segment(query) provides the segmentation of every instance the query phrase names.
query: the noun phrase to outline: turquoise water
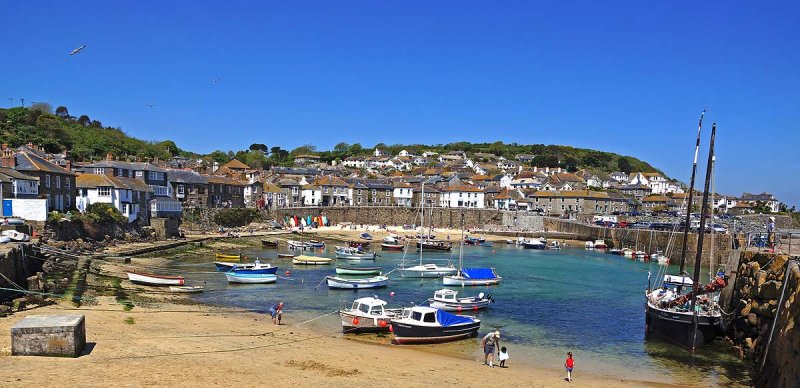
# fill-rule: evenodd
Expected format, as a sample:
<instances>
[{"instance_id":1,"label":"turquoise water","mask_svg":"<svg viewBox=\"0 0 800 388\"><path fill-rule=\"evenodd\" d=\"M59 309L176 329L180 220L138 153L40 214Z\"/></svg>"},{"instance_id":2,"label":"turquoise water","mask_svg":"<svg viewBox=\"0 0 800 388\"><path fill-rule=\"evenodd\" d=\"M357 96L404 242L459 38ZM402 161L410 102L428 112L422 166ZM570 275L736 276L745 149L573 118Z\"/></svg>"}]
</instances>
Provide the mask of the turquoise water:
<instances>
[{"instance_id":1,"label":"turquoise water","mask_svg":"<svg viewBox=\"0 0 800 388\"><path fill-rule=\"evenodd\" d=\"M722 346L705 348L693 357L680 347L644 340L644 291L647 285L648 271L657 272L657 264L643 263L608 254L580 249L566 249L559 251L527 250L498 243L494 248L473 246L465 246L464 267L492 266L504 278L500 285L488 287L468 287L460 290L461 294L493 293L496 303L477 314L482 320L481 334L496 328L501 329L503 342L516 362L560 366L567 351L573 351L580 367L593 373L628 379L641 379L704 385L748 382L744 364L734 358L730 350ZM389 288L368 290L330 290L323 284L316 288L326 275L334 274L334 265L317 267L293 266L290 259L273 259L272 263L279 266L280 281L271 285L229 285L222 273L207 273L213 266L213 257L199 257L193 261L209 264L190 266L197 273L187 272L186 261L173 264L188 278L207 282L207 291L195 298L201 302L264 311L275 301L285 300L287 317L293 317L295 322L319 316L339 308L341 302L364 296L378 295L393 307L422 303L442 287L440 279L404 279L392 273ZM430 351L445 352L469 358L481 357L475 339L426 347ZM374 264L383 267L385 273L401 264L403 252L381 252ZM337 314L333 314L313 322L313 329L334 332L341 329ZM457 253L426 253L426 262L437 260L457 262ZM244 253L250 256L275 257L275 250L245 249ZM320 256L334 257L332 248L311 253ZM418 260L418 254L408 253L406 263ZM389 343L389 337L379 337L372 340Z\"/></svg>"}]
</instances>

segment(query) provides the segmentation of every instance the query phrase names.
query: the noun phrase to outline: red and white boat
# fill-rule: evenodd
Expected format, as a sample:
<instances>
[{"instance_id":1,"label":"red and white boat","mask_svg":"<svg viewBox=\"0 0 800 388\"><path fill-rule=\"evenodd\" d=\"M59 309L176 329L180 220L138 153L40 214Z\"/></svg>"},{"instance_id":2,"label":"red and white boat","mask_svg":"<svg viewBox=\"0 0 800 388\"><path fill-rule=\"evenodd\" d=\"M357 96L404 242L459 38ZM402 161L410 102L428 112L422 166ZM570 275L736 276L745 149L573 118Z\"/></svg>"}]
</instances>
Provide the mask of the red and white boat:
<instances>
[{"instance_id":1,"label":"red and white boat","mask_svg":"<svg viewBox=\"0 0 800 388\"><path fill-rule=\"evenodd\" d=\"M184 278L180 276L161 275L145 273L127 272L128 277L131 282L140 284L156 286L180 286L184 285Z\"/></svg>"},{"instance_id":2,"label":"red and white boat","mask_svg":"<svg viewBox=\"0 0 800 388\"><path fill-rule=\"evenodd\" d=\"M607 249L607 246L604 240L600 239L599 239L595 241L593 245L594 249L600 250L604 250Z\"/></svg>"}]
</instances>

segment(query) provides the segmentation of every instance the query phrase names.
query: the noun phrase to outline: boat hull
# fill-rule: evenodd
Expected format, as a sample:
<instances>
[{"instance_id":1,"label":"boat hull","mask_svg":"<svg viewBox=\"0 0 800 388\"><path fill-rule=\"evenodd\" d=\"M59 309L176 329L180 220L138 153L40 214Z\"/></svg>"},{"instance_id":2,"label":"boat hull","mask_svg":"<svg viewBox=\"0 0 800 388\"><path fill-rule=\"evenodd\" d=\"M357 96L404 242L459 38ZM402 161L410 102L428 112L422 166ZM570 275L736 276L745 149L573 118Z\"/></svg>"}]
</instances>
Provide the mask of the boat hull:
<instances>
[{"instance_id":1,"label":"boat hull","mask_svg":"<svg viewBox=\"0 0 800 388\"><path fill-rule=\"evenodd\" d=\"M377 258L375 253L367 254L355 254L341 253L337 252L336 254L336 258L338 259L355 260L362 260L373 261Z\"/></svg>"},{"instance_id":2,"label":"boat hull","mask_svg":"<svg viewBox=\"0 0 800 388\"><path fill-rule=\"evenodd\" d=\"M401 251L404 249L404 245L400 244L392 244L382 243L381 246L382 250L395 251Z\"/></svg>"},{"instance_id":3,"label":"boat hull","mask_svg":"<svg viewBox=\"0 0 800 388\"><path fill-rule=\"evenodd\" d=\"M199 293L204 291L204 287L202 286L169 286L170 292L177 293Z\"/></svg>"},{"instance_id":4,"label":"boat hull","mask_svg":"<svg viewBox=\"0 0 800 388\"><path fill-rule=\"evenodd\" d=\"M451 251L452 247L451 245L447 244L427 243L423 243L417 242L417 248L420 249L426 250L447 251Z\"/></svg>"},{"instance_id":5,"label":"boat hull","mask_svg":"<svg viewBox=\"0 0 800 388\"><path fill-rule=\"evenodd\" d=\"M320 257L306 256L298 256L292 259L292 263L296 265L329 265L332 261L332 259Z\"/></svg>"},{"instance_id":6,"label":"boat hull","mask_svg":"<svg viewBox=\"0 0 800 388\"><path fill-rule=\"evenodd\" d=\"M279 267L261 267L257 268L253 268L232 268L231 271L237 274L276 274Z\"/></svg>"},{"instance_id":7,"label":"boat hull","mask_svg":"<svg viewBox=\"0 0 800 388\"><path fill-rule=\"evenodd\" d=\"M524 243L522 244L525 249L531 249L544 250L548 247L544 244L540 243Z\"/></svg>"},{"instance_id":8,"label":"boat hull","mask_svg":"<svg viewBox=\"0 0 800 388\"><path fill-rule=\"evenodd\" d=\"M388 333L390 330L390 320L389 318L357 316L340 310L340 315L343 333L347 334L370 333Z\"/></svg>"},{"instance_id":9,"label":"boat hull","mask_svg":"<svg viewBox=\"0 0 800 388\"><path fill-rule=\"evenodd\" d=\"M698 315L698 323L697 338L693 339L694 319L692 312L676 312L659 309L654 307L648 303L646 307L646 313L645 330L646 336L656 337L678 345L689 348L705 345L713 341L718 335L722 334L721 323L721 316Z\"/></svg>"},{"instance_id":10,"label":"boat hull","mask_svg":"<svg viewBox=\"0 0 800 388\"><path fill-rule=\"evenodd\" d=\"M225 273L226 277L229 283L248 284L260 284L275 283L277 279L277 275L263 274L246 274Z\"/></svg>"},{"instance_id":11,"label":"boat hull","mask_svg":"<svg viewBox=\"0 0 800 388\"><path fill-rule=\"evenodd\" d=\"M447 327L437 326L427 326L411 325L397 321L392 321L391 324L394 335L393 342L397 344L427 344L449 342L473 337L477 336L478 331L480 327L480 322L473 322L461 325L455 325Z\"/></svg>"},{"instance_id":12,"label":"boat hull","mask_svg":"<svg viewBox=\"0 0 800 388\"><path fill-rule=\"evenodd\" d=\"M478 286L491 285L498 284L502 278L500 277L485 279L466 278L459 276L444 276L443 279L443 285L456 286Z\"/></svg>"},{"instance_id":13,"label":"boat hull","mask_svg":"<svg viewBox=\"0 0 800 388\"><path fill-rule=\"evenodd\" d=\"M262 240L262 246L265 247L276 247L278 246L278 242L276 241L266 240Z\"/></svg>"},{"instance_id":14,"label":"boat hull","mask_svg":"<svg viewBox=\"0 0 800 388\"><path fill-rule=\"evenodd\" d=\"M328 287L332 289L365 289L387 287L389 281L388 277L380 276L368 279L345 279L337 277L328 276L326 279Z\"/></svg>"},{"instance_id":15,"label":"boat hull","mask_svg":"<svg viewBox=\"0 0 800 388\"><path fill-rule=\"evenodd\" d=\"M146 285L157 286L180 286L184 285L184 278L177 276L158 276L149 274L127 273L129 280L134 283Z\"/></svg>"},{"instance_id":16,"label":"boat hull","mask_svg":"<svg viewBox=\"0 0 800 388\"><path fill-rule=\"evenodd\" d=\"M455 274L457 270L451 267L432 270L428 269L415 269L415 267L411 267L407 268L400 268L396 270L402 277L407 278L441 278L441 277Z\"/></svg>"},{"instance_id":17,"label":"boat hull","mask_svg":"<svg viewBox=\"0 0 800 388\"><path fill-rule=\"evenodd\" d=\"M336 267L336 273L342 275L362 275L360 276L369 275L380 275L382 269L379 267Z\"/></svg>"},{"instance_id":18,"label":"boat hull","mask_svg":"<svg viewBox=\"0 0 800 388\"><path fill-rule=\"evenodd\" d=\"M490 300L486 299L473 302L463 302L441 301L433 299L429 299L429 306L435 308L451 312L474 311L488 307L490 303Z\"/></svg>"}]
</instances>

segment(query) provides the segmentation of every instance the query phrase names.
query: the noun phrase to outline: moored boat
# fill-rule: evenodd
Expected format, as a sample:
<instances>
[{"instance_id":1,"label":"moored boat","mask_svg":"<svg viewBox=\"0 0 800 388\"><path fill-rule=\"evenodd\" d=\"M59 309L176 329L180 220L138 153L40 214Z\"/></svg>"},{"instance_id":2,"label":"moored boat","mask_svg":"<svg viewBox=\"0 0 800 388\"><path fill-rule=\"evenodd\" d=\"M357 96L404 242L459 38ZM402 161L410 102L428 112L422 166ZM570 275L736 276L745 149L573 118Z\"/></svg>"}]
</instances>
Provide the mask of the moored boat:
<instances>
[{"instance_id":1,"label":"moored boat","mask_svg":"<svg viewBox=\"0 0 800 388\"><path fill-rule=\"evenodd\" d=\"M447 289L442 289L435 292L433 298L428 299L430 307L448 311L455 311L459 312L463 311L476 310L488 307L492 301L493 303L492 294L486 295L480 292L477 296L457 298L458 291Z\"/></svg>"},{"instance_id":2,"label":"moored boat","mask_svg":"<svg viewBox=\"0 0 800 388\"><path fill-rule=\"evenodd\" d=\"M528 240L524 240L523 239L522 244L525 249L534 249L543 250L547 248L547 246L545 242L540 239L533 238L533 239Z\"/></svg>"},{"instance_id":3,"label":"moored boat","mask_svg":"<svg viewBox=\"0 0 800 388\"><path fill-rule=\"evenodd\" d=\"M458 340L476 336L480 326L480 320L474 317L468 316L455 315L442 310L424 306L416 306L403 309L402 316L391 320L391 325L394 336L393 342L399 344L413 344L440 343Z\"/></svg>"},{"instance_id":4,"label":"moored boat","mask_svg":"<svg viewBox=\"0 0 800 388\"><path fill-rule=\"evenodd\" d=\"M633 258L635 254L635 252L633 249L627 248L623 248L621 251L621 255L624 257L629 258Z\"/></svg>"},{"instance_id":5,"label":"moored boat","mask_svg":"<svg viewBox=\"0 0 800 388\"><path fill-rule=\"evenodd\" d=\"M366 232L364 232L360 234L359 237L364 240L372 240L373 237L368 233Z\"/></svg>"},{"instance_id":6,"label":"moored boat","mask_svg":"<svg viewBox=\"0 0 800 388\"><path fill-rule=\"evenodd\" d=\"M555 250L559 250L561 249L561 245L559 241L552 241L548 247L548 249Z\"/></svg>"},{"instance_id":7,"label":"moored boat","mask_svg":"<svg viewBox=\"0 0 800 388\"><path fill-rule=\"evenodd\" d=\"M297 256L297 255L289 253L279 253L277 254L278 258L293 258Z\"/></svg>"},{"instance_id":8,"label":"moored boat","mask_svg":"<svg viewBox=\"0 0 800 388\"><path fill-rule=\"evenodd\" d=\"M372 253L368 253L356 248L346 247L338 247L337 245L335 254L338 259L359 260L375 260L377 254L373 252Z\"/></svg>"},{"instance_id":9,"label":"moored boat","mask_svg":"<svg viewBox=\"0 0 800 388\"><path fill-rule=\"evenodd\" d=\"M401 244L396 244L384 243L386 242L382 243L381 242L381 246L382 250L399 251L405 250L404 249L405 245Z\"/></svg>"},{"instance_id":10,"label":"moored boat","mask_svg":"<svg viewBox=\"0 0 800 388\"><path fill-rule=\"evenodd\" d=\"M204 291L204 286L170 286L169 288L171 293L199 293Z\"/></svg>"},{"instance_id":11,"label":"moored boat","mask_svg":"<svg viewBox=\"0 0 800 388\"><path fill-rule=\"evenodd\" d=\"M293 258L292 263L296 265L327 265L331 263L332 259L328 258L312 256L300 255Z\"/></svg>"},{"instance_id":12,"label":"moored boat","mask_svg":"<svg viewBox=\"0 0 800 388\"><path fill-rule=\"evenodd\" d=\"M267 247L277 247L278 245L278 241L274 240L261 240L262 246Z\"/></svg>"},{"instance_id":13,"label":"moored boat","mask_svg":"<svg viewBox=\"0 0 800 388\"><path fill-rule=\"evenodd\" d=\"M498 284L502 279L502 277L497 275L493 268L461 268L455 275L445 276L443 278L443 285L450 286L474 286Z\"/></svg>"},{"instance_id":14,"label":"moored boat","mask_svg":"<svg viewBox=\"0 0 800 388\"><path fill-rule=\"evenodd\" d=\"M241 255L234 255L217 253L216 252L215 256L217 259L232 260L240 260L244 258L246 258L247 257L240 254Z\"/></svg>"},{"instance_id":15,"label":"moored boat","mask_svg":"<svg viewBox=\"0 0 800 388\"><path fill-rule=\"evenodd\" d=\"M158 286L179 286L184 285L184 278L180 276L161 275L137 272L127 272L128 277L131 282L145 285Z\"/></svg>"},{"instance_id":16,"label":"moored boat","mask_svg":"<svg viewBox=\"0 0 800 388\"><path fill-rule=\"evenodd\" d=\"M390 279L386 276L379 275L368 278L345 278L338 276L327 276L326 279L328 287L332 289L361 289L387 287L389 280Z\"/></svg>"},{"instance_id":17,"label":"moored boat","mask_svg":"<svg viewBox=\"0 0 800 388\"><path fill-rule=\"evenodd\" d=\"M278 267L270 264L266 264L256 263L253 267L241 268L237 266L233 266L229 271L236 273L249 274L276 274Z\"/></svg>"},{"instance_id":18,"label":"moored boat","mask_svg":"<svg viewBox=\"0 0 800 388\"><path fill-rule=\"evenodd\" d=\"M600 239L594 241L594 249L602 250L607 249L607 246L604 240Z\"/></svg>"},{"instance_id":19,"label":"moored boat","mask_svg":"<svg viewBox=\"0 0 800 388\"><path fill-rule=\"evenodd\" d=\"M421 241L417 241L417 248L420 249L429 250L444 251L448 251L452 250L452 244L448 242L444 241L436 240L425 240Z\"/></svg>"},{"instance_id":20,"label":"moored boat","mask_svg":"<svg viewBox=\"0 0 800 388\"><path fill-rule=\"evenodd\" d=\"M594 242L590 241L586 241L584 245L584 246L586 250L591 250L595 249L595 245Z\"/></svg>"},{"instance_id":21,"label":"moored boat","mask_svg":"<svg viewBox=\"0 0 800 388\"><path fill-rule=\"evenodd\" d=\"M336 267L336 274L343 275L354 275L358 276L375 275L381 275L382 267L372 267L350 266L340 266L342 265Z\"/></svg>"},{"instance_id":22,"label":"moored boat","mask_svg":"<svg viewBox=\"0 0 800 388\"><path fill-rule=\"evenodd\" d=\"M389 332L391 319L400 317L403 309L385 309L387 302L375 297L363 297L355 300L350 308L340 308L339 313L341 319L343 332L347 334L352 333L379 332Z\"/></svg>"},{"instance_id":23,"label":"moored boat","mask_svg":"<svg viewBox=\"0 0 800 388\"><path fill-rule=\"evenodd\" d=\"M225 275L229 283L252 284L259 284L274 283L277 279L277 275L273 274L260 274L246 273L226 272Z\"/></svg>"},{"instance_id":24,"label":"moored boat","mask_svg":"<svg viewBox=\"0 0 800 388\"><path fill-rule=\"evenodd\" d=\"M484 247L493 247L494 245L494 243L492 242L482 241L484 242L479 242L479 244L477 245Z\"/></svg>"},{"instance_id":25,"label":"moored boat","mask_svg":"<svg viewBox=\"0 0 800 388\"><path fill-rule=\"evenodd\" d=\"M8 238L12 241L21 242L25 242L30 241L30 235L14 230L3 230L0 234L1 235Z\"/></svg>"}]
</instances>

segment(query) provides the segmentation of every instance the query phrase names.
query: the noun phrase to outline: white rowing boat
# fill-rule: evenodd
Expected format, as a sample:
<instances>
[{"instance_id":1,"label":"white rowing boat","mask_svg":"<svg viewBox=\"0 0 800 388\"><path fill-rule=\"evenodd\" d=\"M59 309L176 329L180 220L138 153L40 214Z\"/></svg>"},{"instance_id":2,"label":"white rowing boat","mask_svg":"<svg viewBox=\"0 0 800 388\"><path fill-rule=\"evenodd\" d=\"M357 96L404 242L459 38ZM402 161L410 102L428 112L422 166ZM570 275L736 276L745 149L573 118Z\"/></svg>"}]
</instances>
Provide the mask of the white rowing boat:
<instances>
[{"instance_id":1,"label":"white rowing boat","mask_svg":"<svg viewBox=\"0 0 800 388\"><path fill-rule=\"evenodd\" d=\"M184 285L184 278L180 276L161 275L144 273L127 272L128 277L131 282L140 284L158 286L180 286Z\"/></svg>"}]
</instances>

